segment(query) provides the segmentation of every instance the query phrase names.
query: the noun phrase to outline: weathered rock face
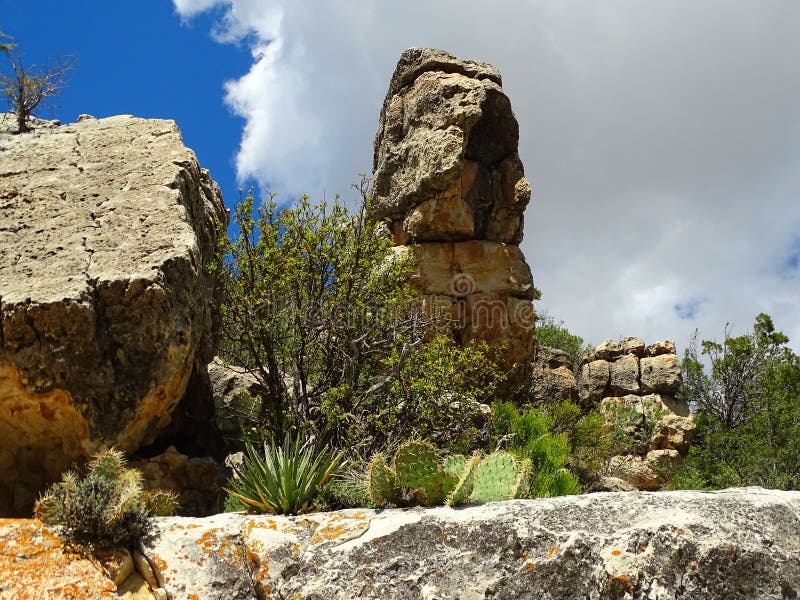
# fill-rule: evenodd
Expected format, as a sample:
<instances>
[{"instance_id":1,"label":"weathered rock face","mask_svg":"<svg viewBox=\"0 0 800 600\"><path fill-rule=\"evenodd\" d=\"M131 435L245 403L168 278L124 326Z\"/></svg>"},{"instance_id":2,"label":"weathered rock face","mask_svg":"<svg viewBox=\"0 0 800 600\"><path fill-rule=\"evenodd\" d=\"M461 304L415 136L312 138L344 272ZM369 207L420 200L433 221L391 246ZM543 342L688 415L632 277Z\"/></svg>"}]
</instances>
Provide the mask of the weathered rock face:
<instances>
[{"instance_id":1,"label":"weathered rock face","mask_svg":"<svg viewBox=\"0 0 800 600\"><path fill-rule=\"evenodd\" d=\"M688 405L674 397L681 383L681 369L673 340L658 342L646 347L641 339L629 337L619 341L605 340L583 361L578 378L578 394L583 405L587 407L597 405L613 419L620 409L627 411L630 422L628 443L617 448L618 455L612 458L609 475L620 478L644 490L658 490L670 477L687 453L694 431L694 423Z\"/></svg>"},{"instance_id":2,"label":"weathered rock face","mask_svg":"<svg viewBox=\"0 0 800 600\"><path fill-rule=\"evenodd\" d=\"M0 514L27 510L39 489L72 463L107 443L129 452L150 441L168 423L194 369L212 360L215 323L212 281L203 269L213 256L218 228L227 220L219 189L183 142L174 122L120 116L37 130L28 135L0 135L0 370Z\"/></svg>"},{"instance_id":3,"label":"weathered rock face","mask_svg":"<svg viewBox=\"0 0 800 600\"><path fill-rule=\"evenodd\" d=\"M404 51L394 72L382 110L379 129L375 140L373 206L375 216L389 221L396 244L414 255L418 269L412 281L423 294L436 297L437 304L449 303L461 326L461 341L484 340L496 346L506 343L508 363L526 363L533 353L533 310L530 302L535 292L530 270L518 247L522 238L524 210L532 193L517 152L519 128L507 96L502 91L499 71L489 64L461 60L441 50L413 48Z\"/></svg>"},{"instance_id":4,"label":"weathered rock face","mask_svg":"<svg viewBox=\"0 0 800 600\"><path fill-rule=\"evenodd\" d=\"M157 519L157 534L145 548L146 561L154 570L153 592L177 599L229 600L295 598L313 600L352 599L501 599L677 600L780 600L799 597L800 581L800 493L747 488L716 492L604 493L535 500L517 500L456 509L353 510L288 518L224 514L205 519L177 518ZM43 563L31 536L49 537L49 531L29 526L22 534L20 522L0 520L0 598L42 598L45 588L25 574L38 567L46 576L51 567ZM108 597L100 592L114 588L97 574L93 580L80 580L82 596L48 578L51 599Z\"/></svg>"}]
</instances>

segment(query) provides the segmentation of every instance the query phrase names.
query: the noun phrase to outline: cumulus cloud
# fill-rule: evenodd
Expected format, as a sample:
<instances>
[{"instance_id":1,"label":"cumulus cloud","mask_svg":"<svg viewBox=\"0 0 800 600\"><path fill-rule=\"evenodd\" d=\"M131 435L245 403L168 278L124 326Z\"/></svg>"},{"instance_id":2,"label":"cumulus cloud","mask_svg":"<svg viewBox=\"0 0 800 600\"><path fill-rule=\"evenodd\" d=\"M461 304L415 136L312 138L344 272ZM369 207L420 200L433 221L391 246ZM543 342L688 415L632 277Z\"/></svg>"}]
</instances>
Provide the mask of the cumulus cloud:
<instances>
[{"instance_id":1,"label":"cumulus cloud","mask_svg":"<svg viewBox=\"0 0 800 600\"><path fill-rule=\"evenodd\" d=\"M184 19L215 6L220 18L214 33L221 42L246 42L254 53L251 70L226 86L226 102L247 121L237 159L238 175L288 195L345 192L357 173L371 169L372 142L382 100L397 57L406 46L432 46L498 65L520 124L520 153L534 187L534 198L527 212L524 251L543 294L542 306L593 343L620 335L639 335L648 341L673 336L682 347L697 326L706 337L719 337L727 320L740 332L750 327L757 312L767 311L800 349L800 279L797 275L800 204L800 72L795 62L800 53L800 4L790 1L679 0L661 3L619 0L597 4L556 0L479 2L457 0L363 3L335 0L173 0Z\"/></svg>"}]
</instances>

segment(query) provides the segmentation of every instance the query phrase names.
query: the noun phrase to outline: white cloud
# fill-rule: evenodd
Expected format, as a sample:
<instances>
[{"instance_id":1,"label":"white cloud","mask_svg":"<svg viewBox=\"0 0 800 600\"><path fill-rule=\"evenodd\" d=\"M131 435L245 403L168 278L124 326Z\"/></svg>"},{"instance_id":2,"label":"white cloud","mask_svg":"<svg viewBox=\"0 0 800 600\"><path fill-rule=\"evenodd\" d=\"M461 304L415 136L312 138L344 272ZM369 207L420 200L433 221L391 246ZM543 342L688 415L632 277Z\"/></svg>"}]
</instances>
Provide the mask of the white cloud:
<instances>
[{"instance_id":1,"label":"white cloud","mask_svg":"<svg viewBox=\"0 0 800 600\"><path fill-rule=\"evenodd\" d=\"M788 1L685 0L657 3L622 0L600 3L555 0L482 2L448 0L369 3L346 0L173 0L185 19L217 4L225 8L215 34L220 41L246 40L254 53L251 71L226 86L228 104L247 120L236 164L241 178L256 178L263 187L290 195L344 192L360 171L369 171L380 105L397 58L406 46L433 46L498 66L520 123L520 153L534 187L534 198L526 214L525 252L550 313L565 320L573 331L596 343L607 337L636 334L650 341L671 335L683 347L696 326L708 337L720 337L726 320L745 331L759 311L767 311L800 349L800 276L784 273L800 231L800 73L795 62L800 53L800 4Z\"/></svg>"}]
</instances>

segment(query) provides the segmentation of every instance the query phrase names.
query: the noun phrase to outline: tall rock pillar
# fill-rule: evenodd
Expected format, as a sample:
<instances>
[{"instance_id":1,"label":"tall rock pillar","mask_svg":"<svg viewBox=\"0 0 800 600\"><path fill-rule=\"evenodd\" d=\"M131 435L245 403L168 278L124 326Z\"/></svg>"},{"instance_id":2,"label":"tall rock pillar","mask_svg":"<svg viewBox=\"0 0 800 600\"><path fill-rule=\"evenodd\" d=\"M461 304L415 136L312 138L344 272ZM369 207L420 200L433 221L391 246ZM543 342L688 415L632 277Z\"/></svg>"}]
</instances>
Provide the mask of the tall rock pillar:
<instances>
[{"instance_id":1,"label":"tall rock pillar","mask_svg":"<svg viewBox=\"0 0 800 600\"><path fill-rule=\"evenodd\" d=\"M534 309L531 302L535 294L531 272L519 247L523 234L523 214L532 194L518 154L519 128L509 100L502 89L499 71L487 63L461 60L441 50L412 48L403 51L392 78L383 107L375 142L373 208L376 216L389 222L398 252L411 252L417 262L413 282L429 303L450 310L458 322L455 334L461 343L484 339L493 347L504 346L507 365L527 363L533 352Z\"/></svg>"}]
</instances>

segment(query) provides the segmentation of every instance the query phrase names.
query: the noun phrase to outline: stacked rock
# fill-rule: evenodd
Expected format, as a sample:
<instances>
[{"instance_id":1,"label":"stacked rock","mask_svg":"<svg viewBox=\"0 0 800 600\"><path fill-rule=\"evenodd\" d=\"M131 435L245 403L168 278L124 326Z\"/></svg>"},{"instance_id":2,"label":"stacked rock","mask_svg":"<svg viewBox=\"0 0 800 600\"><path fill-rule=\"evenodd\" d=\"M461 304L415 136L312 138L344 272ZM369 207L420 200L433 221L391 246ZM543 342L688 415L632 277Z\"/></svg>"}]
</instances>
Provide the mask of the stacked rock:
<instances>
[{"instance_id":1,"label":"stacked rock","mask_svg":"<svg viewBox=\"0 0 800 600\"><path fill-rule=\"evenodd\" d=\"M688 450L694 430L694 423L688 405L674 396L681 384L681 369L674 342L670 339L646 346L640 338L628 337L618 341L606 340L585 357L581 365L578 378L578 394L580 402L586 407L599 405L600 409L611 418L621 408L641 417L632 420L629 440L616 448L618 455L613 457L610 464L610 475L627 481L640 489L651 490L660 488L678 466Z\"/></svg>"},{"instance_id":2,"label":"stacked rock","mask_svg":"<svg viewBox=\"0 0 800 600\"><path fill-rule=\"evenodd\" d=\"M499 70L486 63L461 60L441 50L412 48L403 52L394 73L382 109L374 156L373 215L388 223L398 254L412 254L417 266L412 281L436 311L447 311L459 324L457 336L462 344L481 339L496 347L505 346L508 363L526 363L533 353L534 287L530 270L519 247L523 233L523 213L532 193L518 155L519 128L508 98L502 90Z\"/></svg>"}]
</instances>

